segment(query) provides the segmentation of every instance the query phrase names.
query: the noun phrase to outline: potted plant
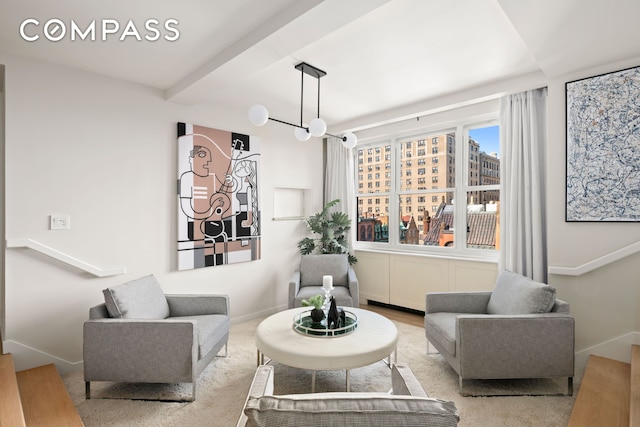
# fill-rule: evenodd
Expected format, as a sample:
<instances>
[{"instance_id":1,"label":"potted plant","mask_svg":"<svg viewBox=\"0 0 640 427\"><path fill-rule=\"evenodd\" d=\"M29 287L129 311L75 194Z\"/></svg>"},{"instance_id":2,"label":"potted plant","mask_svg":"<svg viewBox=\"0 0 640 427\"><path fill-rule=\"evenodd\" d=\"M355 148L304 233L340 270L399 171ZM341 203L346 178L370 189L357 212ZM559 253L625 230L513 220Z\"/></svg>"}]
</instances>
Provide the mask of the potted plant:
<instances>
[{"instance_id":1,"label":"potted plant","mask_svg":"<svg viewBox=\"0 0 640 427\"><path fill-rule=\"evenodd\" d=\"M325 316L324 312L322 308L324 301L324 297L321 293L307 299L303 299L301 302L302 306L312 306L314 307L311 311L310 315L313 322L319 323L323 320Z\"/></svg>"},{"instance_id":2,"label":"potted plant","mask_svg":"<svg viewBox=\"0 0 640 427\"><path fill-rule=\"evenodd\" d=\"M342 212L328 212L331 208L341 201L337 199L326 204L320 212L307 218L306 222L310 229L318 237L306 237L299 241L297 245L302 255L307 255L317 251L322 254L348 254L349 265L353 265L357 262L357 258L349 252L347 236L351 226L351 221L346 213Z\"/></svg>"}]
</instances>

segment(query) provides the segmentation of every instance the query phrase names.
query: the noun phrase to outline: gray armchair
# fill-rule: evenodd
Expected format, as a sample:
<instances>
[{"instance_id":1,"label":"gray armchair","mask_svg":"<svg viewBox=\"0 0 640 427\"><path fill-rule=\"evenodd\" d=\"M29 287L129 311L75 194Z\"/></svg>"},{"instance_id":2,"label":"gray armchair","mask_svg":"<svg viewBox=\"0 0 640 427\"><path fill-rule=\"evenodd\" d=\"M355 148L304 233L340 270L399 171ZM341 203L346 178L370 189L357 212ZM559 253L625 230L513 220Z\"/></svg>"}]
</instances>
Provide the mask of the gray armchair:
<instances>
[{"instance_id":1,"label":"gray armchair","mask_svg":"<svg viewBox=\"0 0 640 427\"><path fill-rule=\"evenodd\" d=\"M323 287L323 275L332 275L334 289L332 293L338 306L344 306L359 307L359 289L358 280L354 270L349 264L347 254L327 254L317 255L302 255L299 269L294 272L289 283L289 295L288 308L301 307L301 301L318 294L324 294Z\"/></svg>"},{"instance_id":2,"label":"gray armchair","mask_svg":"<svg viewBox=\"0 0 640 427\"><path fill-rule=\"evenodd\" d=\"M426 295L425 332L428 342L436 348L458 375L460 394L464 396L463 380L470 379L562 378L567 377L568 395L573 395L574 357L574 319L569 313L569 304L555 297L555 291L553 287L535 282L509 271L500 274L493 292L432 293Z\"/></svg>"},{"instance_id":3,"label":"gray armchair","mask_svg":"<svg viewBox=\"0 0 640 427\"><path fill-rule=\"evenodd\" d=\"M189 401L196 400L196 379L222 348L226 348L230 330L229 301L227 295L164 295L152 275L105 291L105 302L89 309L89 320L84 323L83 336L83 355L86 398L90 399L90 381L160 383L192 383L192 395Z\"/></svg>"}]
</instances>

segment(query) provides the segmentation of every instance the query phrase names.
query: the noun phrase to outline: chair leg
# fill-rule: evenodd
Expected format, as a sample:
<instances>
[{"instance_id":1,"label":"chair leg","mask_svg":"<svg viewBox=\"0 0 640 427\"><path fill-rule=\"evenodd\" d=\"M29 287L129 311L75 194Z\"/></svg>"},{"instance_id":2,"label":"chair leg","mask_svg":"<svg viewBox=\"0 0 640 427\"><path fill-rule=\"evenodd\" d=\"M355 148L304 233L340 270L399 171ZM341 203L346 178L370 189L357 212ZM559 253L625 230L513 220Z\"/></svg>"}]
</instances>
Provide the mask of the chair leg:
<instances>
[{"instance_id":1,"label":"chair leg","mask_svg":"<svg viewBox=\"0 0 640 427\"><path fill-rule=\"evenodd\" d=\"M567 394L568 396L572 396L573 394L573 377L568 377L568 384L567 382L568 389Z\"/></svg>"},{"instance_id":2,"label":"chair leg","mask_svg":"<svg viewBox=\"0 0 640 427\"><path fill-rule=\"evenodd\" d=\"M196 383L195 379L192 383L192 394L191 399L187 400L190 402L191 402L195 401L196 397Z\"/></svg>"},{"instance_id":3,"label":"chair leg","mask_svg":"<svg viewBox=\"0 0 640 427\"><path fill-rule=\"evenodd\" d=\"M86 400L90 400L90 383L89 381L85 381L85 394Z\"/></svg>"},{"instance_id":4,"label":"chair leg","mask_svg":"<svg viewBox=\"0 0 640 427\"><path fill-rule=\"evenodd\" d=\"M224 354L225 355L221 356L218 354L217 353L216 357L222 357L226 358L228 354L228 343L225 343L224 350Z\"/></svg>"}]
</instances>

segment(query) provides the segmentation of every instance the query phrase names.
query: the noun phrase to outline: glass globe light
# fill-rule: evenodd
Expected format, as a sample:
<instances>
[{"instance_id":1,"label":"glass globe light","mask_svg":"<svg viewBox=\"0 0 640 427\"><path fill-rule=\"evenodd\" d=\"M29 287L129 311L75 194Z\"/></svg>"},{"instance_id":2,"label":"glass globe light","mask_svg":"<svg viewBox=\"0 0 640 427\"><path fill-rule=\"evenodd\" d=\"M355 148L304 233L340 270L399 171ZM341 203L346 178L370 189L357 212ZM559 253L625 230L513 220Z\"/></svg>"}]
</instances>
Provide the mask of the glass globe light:
<instances>
[{"instance_id":1,"label":"glass globe light","mask_svg":"<svg viewBox=\"0 0 640 427\"><path fill-rule=\"evenodd\" d=\"M342 144L347 148L353 148L355 147L357 143L357 139L356 135L350 132L343 134L343 139Z\"/></svg>"},{"instance_id":2,"label":"glass globe light","mask_svg":"<svg viewBox=\"0 0 640 427\"><path fill-rule=\"evenodd\" d=\"M311 135L315 137L319 137L323 136L326 132L327 128L327 126L323 119L319 118L313 118L309 124L309 131Z\"/></svg>"},{"instance_id":3,"label":"glass globe light","mask_svg":"<svg viewBox=\"0 0 640 427\"><path fill-rule=\"evenodd\" d=\"M256 126L261 126L265 124L268 120L269 116L268 111L265 106L259 105L253 105L248 112L248 116L251 123Z\"/></svg>"},{"instance_id":4,"label":"glass globe light","mask_svg":"<svg viewBox=\"0 0 640 427\"><path fill-rule=\"evenodd\" d=\"M310 139L311 135L312 134L308 132L306 128L295 127L294 130L294 134L296 138L300 141L306 141ZM302 125L305 126L307 125Z\"/></svg>"}]
</instances>

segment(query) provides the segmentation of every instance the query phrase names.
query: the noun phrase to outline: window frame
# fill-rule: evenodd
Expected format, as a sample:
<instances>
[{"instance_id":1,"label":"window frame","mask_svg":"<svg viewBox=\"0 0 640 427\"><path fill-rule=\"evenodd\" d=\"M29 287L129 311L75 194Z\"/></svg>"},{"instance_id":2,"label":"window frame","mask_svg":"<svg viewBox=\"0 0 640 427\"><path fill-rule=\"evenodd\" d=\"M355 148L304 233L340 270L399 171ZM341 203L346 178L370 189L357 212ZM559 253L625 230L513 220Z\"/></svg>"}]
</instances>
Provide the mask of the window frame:
<instances>
[{"instance_id":1,"label":"window frame","mask_svg":"<svg viewBox=\"0 0 640 427\"><path fill-rule=\"evenodd\" d=\"M466 210L467 203L454 205L454 247L447 247L404 244L400 243L400 227L391 224L400 225L400 197L425 196L430 201L430 194L452 192L454 200L467 200L467 193L496 190L502 194L502 184L470 185L469 178L471 171L469 157L480 153L471 153L469 147L469 131L472 129L500 125L498 112L478 117L467 118L447 123L427 126L408 132L400 132L394 135L368 141L353 150L354 164L358 163L358 151L362 150L366 153L367 148L390 146L391 180L390 191L370 193L359 191L358 172L354 173L356 194L355 199L371 197L388 198L389 219L388 242L374 242L358 241L355 234L353 240L355 250L369 250L381 252L421 254L437 257L465 259L476 261L498 262L500 255L500 249L484 249L467 247L466 233L460 234L460 230L466 230L467 225ZM455 165L455 183L453 187L447 187L448 183L443 183L445 187L434 189L431 182L422 190L401 190L400 181L406 178L401 175L402 170L400 162L407 159L402 151L407 140L426 140L430 149L433 144L433 135L440 134L454 133ZM357 212L352 230L357 231ZM426 157L433 157L429 149ZM500 162L500 170L504 166ZM502 217L502 211L498 214Z\"/></svg>"}]
</instances>

